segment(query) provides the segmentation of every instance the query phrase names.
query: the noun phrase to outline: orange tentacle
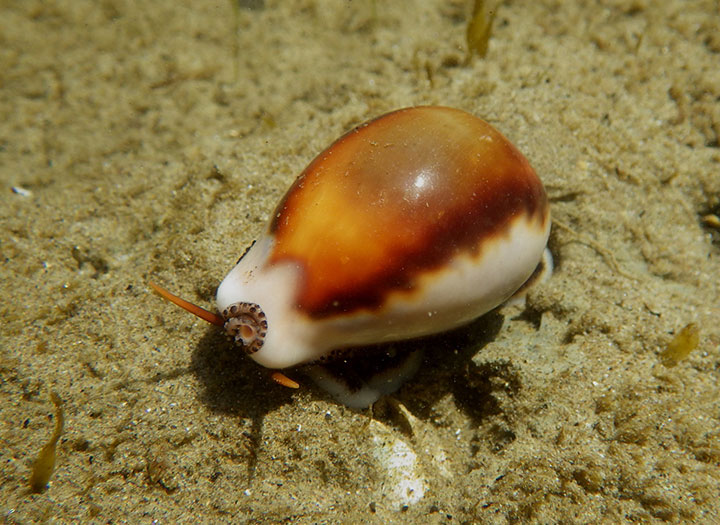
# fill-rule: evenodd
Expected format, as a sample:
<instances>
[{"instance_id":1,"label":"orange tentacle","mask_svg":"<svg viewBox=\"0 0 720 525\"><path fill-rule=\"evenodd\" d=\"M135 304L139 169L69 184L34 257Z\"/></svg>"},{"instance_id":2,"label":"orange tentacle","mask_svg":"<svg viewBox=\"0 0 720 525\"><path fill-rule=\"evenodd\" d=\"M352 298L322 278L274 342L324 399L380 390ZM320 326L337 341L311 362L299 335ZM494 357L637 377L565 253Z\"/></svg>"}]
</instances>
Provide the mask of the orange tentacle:
<instances>
[{"instance_id":1,"label":"orange tentacle","mask_svg":"<svg viewBox=\"0 0 720 525\"><path fill-rule=\"evenodd\" d=\"M299 383L289 378L280 372L276 371L270 375L272 380L281 385L289 388L296 389L300 387Z\"/></svg>"},{"instance_id":2,"label":"orange tentacle","mask_svg":"<svg viewBox=\"0 0 720 525\"><path fill-rule=\"evenodd\" d=\"M221 316L193 304L173 294L152 282L147 283L152 287L154 291L164 298L187 311L208 322L217 326L223 327L225 323L225 319Z\"/></svg>"}]
</instances>

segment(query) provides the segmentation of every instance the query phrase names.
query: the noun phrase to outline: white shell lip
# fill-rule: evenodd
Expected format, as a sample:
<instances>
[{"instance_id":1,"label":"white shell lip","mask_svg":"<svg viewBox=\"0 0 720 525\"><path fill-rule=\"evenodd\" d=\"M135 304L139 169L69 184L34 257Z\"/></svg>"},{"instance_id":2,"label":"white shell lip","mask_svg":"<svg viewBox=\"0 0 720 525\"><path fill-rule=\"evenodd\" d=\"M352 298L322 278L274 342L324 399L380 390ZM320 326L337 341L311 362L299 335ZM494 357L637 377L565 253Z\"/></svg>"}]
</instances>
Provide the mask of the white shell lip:
<instances>
[{"instance_id":1,"label":"white shell lip","mask_svg":"<svg viewBox=\"0 0 720 525\"><path fill-rule=\"evenodd\" d=\"M296 265L287 264L268 266L266 262L274 244L272 237L265 235L259 239L246 253L220 284L217 291L216 300L218 310L222 312L231 305L238 302L256 303L265 313L268 326L263 346L249 357L267 368L280 369L295 366L307 360L309 334L311 332L293 307L294 301L300 277L300 270Z\"/></svg>"},{"instance_id":2,"label":"white shell lip","mask_svg":"<svg viewBox=\"0 0 720 525\"><path fill-rule=\"evenodd\" d=\"M550 229L549 215L541 224L525 215L520 215L510 222L502 233L481 240L478 255L461 254L452 259L439 270L422 275L417 289L410 293L396 292L389 295L378 311L360 311L319 319L309 317L298 309L296 299L302 279L302 266L293 263L267 264L274 245L273 237L267 234L258 240L224 279L217 290L217 305L220 312L235 302L256 302L266 314L268 325L266 338L261 348L250 356L260 365L270 368L286 368L312 362L329 355L334 350L419 337L452 329L472 321L505 301L530 277L543 255Z\"/></svg>"}]
</instances>

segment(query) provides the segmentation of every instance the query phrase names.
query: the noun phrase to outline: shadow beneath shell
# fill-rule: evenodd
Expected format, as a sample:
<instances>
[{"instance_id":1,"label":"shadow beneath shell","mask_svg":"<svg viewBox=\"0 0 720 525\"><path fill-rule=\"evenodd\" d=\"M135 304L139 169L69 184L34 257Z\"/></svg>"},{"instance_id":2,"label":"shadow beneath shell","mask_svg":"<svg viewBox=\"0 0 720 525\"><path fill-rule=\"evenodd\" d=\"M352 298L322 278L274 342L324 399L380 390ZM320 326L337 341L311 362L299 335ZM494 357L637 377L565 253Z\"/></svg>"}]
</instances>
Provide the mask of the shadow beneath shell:
<instances>
[{"instance_id":1,"label":"shadow beneath shell","mask_svg":"<svg viewBox=\"0 0 720 525\"><path fill-rule=\"evenodd\" d=\"M249 359L239 347L226 339L223 331L209 326L192 353L192 368L202 388L199 398L210 410L224 414L253 418L261 417L283 405L292 402L293 391L273 383L270 379L270 371Z\"/></svg>"},{"instance_id":2,"label":"shadow beneath shell","mask_svg":"<svg viewBox=\"0 0 720 525\"><path fill-rule=\"evenodd\" d=\"M519 378L510 362L496 362L476 364L472 358L488 344L495 340L503 326L504 316L494 310L463 327L416 342L422 344L425 349L425 358L416 376L394 395L415 416L424 420L436 420L438 415L434 412L439 401L449 393L452 394L456 406L477 424L486 418L500 412L500 406L495 394L499 387L511 394L519 390L521 386Z\"/></svg>"},{"instance_id":3,"label":"shadow beneath shell","mask_svg":"<svg viewBox=\"0 0 720 525\"><path fill-rule=\"evenodd\" d=\"M406 406L416 417L427 420L438 417L433 412L437 402L449 393L453 395L456 405L476 423L500 410L493 392L498 388L510 389L510 393L520 388L519 380L510 363L474 364L473 358L481 349L496 338L502 327L504 318L498 311L492 311L469 324L451 331L419 339L372 346L354 351L355 357L346 358L341 366L347 366L351 371L354 363L364 366L373 359L372 355L401 354L421 350L424 354L419 372L391 396ZM218 330L209 326L192 353L192 369L201 385L200 400L214 412L251 419L253 427L248 438L254 441L260 438L264 415L288 403L292 403L295 391L276 384L270 380L270 371L256 364ZM314 396L330 399L329 395L313 384L308 377L304 375L301 388L310 388ZM303 372L302 367L287 373L294 379ZM382 400L377 414L382 417Z\"/></svg>"},{"instance_id":4,"label":"shadow beneath shell","mask_svg":"<svg viewBox=\"0 0 720 525\"><path fill-rule=\"evenodd\" d=\"M239 438L247 443L246 449L249 454L247 469L248 480L254 478L257 465L257 452L261 447L264 419L266 415L285 404L292 402L292 390L277 385L270 380L268 370L256 364L243 353L241 349L226 339L223 331L209 326L192 353L192 370L201 385L200 399L211 411L248 420L250 425L242 425Z\"/></svg>"}]
</instances>

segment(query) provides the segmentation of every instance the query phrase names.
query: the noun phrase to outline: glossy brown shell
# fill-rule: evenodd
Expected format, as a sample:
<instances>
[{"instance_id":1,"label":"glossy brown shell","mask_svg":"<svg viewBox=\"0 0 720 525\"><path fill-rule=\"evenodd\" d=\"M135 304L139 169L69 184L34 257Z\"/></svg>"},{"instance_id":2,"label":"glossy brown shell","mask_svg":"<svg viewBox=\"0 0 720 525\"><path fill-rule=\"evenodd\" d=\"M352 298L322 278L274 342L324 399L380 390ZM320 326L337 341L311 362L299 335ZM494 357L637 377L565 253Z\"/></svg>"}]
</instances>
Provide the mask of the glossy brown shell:
<instances>
[{"instance_id":1,"label":"glossy brown shell","mask_svg":"<svg viewBox=\"0 0 720 525\"><path fill-rule=\"evenodd\" d=\"M441 107L415 107L390 113L350 131L317 156L294 183L278 206L269 228L276 241L268 263L291 262L301 266L303 276L297 307L311 317L320 318L364 309L371 311L381 308L389 293L414 289L420 277L441 268L458 255L480 256L486 240L505 234L510 223L522 215L540 230L545 229L549 218L548 203L542 184L526 159L506 138L485 121L459 110Z\"/></svg>"}]
</instances>

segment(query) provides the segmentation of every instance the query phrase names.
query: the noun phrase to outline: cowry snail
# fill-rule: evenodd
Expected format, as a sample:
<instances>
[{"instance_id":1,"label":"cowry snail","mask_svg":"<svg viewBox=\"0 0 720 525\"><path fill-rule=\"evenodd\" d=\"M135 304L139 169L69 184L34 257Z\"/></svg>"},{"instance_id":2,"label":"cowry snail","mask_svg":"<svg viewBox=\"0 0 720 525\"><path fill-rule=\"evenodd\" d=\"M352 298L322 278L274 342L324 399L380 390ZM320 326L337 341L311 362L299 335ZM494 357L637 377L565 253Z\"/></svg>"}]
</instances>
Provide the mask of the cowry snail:
<instances>
[{"instance_id":1,"label":"cowry snail","mask_svg":"<svg viewBox=\"0 0 720 525\"><path fill-rule=\"evenodd\" d=\"M543 258L550 228L549 205L543 185L525 157L489 123L463 111L445 107L427 106L396 110L357 127L334 142L308 165L280 201L263 235L245 252L217 289L218 315L185 303L183 307L222 327L259 364L275 370L331 360L374 344L415 338L449 330L472 321L507 300L531 278ZM338 399L352 406L366 406L384 393L400 386L383 375L382 386L367 384L359 392L345 391L336 378L325 385ZM153 284L166 298L178 299ZM412 373L406 369L397 373L403 379Z\"/></svg>"}]
</instances>

